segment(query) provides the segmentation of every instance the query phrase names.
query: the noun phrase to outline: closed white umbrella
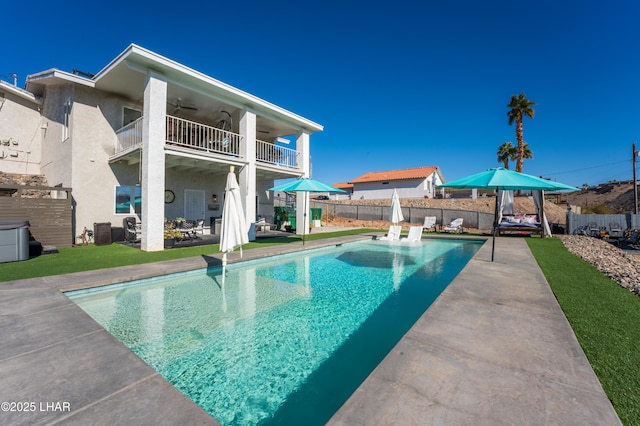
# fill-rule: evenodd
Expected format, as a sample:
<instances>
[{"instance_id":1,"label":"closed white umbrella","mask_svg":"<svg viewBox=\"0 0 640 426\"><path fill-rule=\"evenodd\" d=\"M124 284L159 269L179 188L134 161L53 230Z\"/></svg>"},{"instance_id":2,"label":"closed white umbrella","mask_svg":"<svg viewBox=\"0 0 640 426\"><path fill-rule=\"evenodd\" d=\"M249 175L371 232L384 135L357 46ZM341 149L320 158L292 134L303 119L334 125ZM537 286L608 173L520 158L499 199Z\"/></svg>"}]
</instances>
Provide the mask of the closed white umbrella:
<instances>
[{"instance_id":1,"label":"closed white umbrella","mask_svg":"<svg viewBox=\"0 0 640 426\"><path fill-rule=\"evenodd\" d=\"M398 223L404 220L404 218L401 210L400 201L396 189L394 188L391 205L390 212L390 220L394 225L398 225Z\"/></svg>"},{"instance_id":2,"label":"closed white umbrella","mask_svg":"<svg viewBox=\"0 0 640 426\"><path fill-rule=\"evenodd\" d=\"M248 229L241 201L240 190L234 171L234 166L231 166L227 178L223 208L221 226L220 249L223 253L223 268L227 264L227 253L236 249L235 248L240 247L240 254L242 257L242 245L248 243Z\"/></svg>"}]
</instances>

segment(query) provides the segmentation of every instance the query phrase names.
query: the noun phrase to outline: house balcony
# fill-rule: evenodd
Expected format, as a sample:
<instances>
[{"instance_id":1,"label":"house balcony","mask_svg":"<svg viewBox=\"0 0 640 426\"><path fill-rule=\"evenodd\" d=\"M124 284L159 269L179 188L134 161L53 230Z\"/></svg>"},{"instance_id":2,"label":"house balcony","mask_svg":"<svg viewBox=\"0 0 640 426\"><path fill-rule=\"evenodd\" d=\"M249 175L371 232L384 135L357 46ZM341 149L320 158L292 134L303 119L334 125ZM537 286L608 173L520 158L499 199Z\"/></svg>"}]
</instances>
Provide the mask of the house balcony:
<instances>
[{"instance_id":1,"label":"house balcony","mask_svg":"<svg viewBox=\"0 0 640 426\"><path fill-rule=\"evenodd\" d=\"M166 128L165 149L167 153L175 152L219 162L234 164L248 162L241 153L241 147L244 142L244 136L211 126L177 117L166 115ZM256 166L268 169L275 169L296 173L300 171L300 154L297 150L275 145L273 143L260 140L256 140ZM116 140L115 153L109 158L112 162L128 157L139 158L139 154L132 155L142 149L142 134L143 116L124 127L116 131Z\"/></svg>"}]
</instances>

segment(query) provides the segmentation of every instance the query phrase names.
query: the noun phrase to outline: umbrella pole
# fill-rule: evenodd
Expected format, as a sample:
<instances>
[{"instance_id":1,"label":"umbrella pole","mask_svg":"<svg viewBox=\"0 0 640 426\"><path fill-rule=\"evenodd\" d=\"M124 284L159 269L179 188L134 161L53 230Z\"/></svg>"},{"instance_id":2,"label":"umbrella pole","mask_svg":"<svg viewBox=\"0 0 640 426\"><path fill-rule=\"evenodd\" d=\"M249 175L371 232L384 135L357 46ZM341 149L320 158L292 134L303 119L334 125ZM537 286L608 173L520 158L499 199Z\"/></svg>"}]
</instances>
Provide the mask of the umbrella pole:
<instances>
[{"instance_id":1,"label":"umbrella pole","mask_svg":"<svg viewBox=\"0 0 640 426\"><path fill-rule=\"evenodd\" d=\"M494 261L495 247L495 242L498 225L497 221L498 219L498 214L499 204L498 193L498 189L496 189L496 196L495 205L494 218L492 234L492 250L491 259L492 263Z\"/></svg>"},{"instance_id":2,"label":"umbrella pole","mask_svg":"<svg viewBox=\"0 0 640 426\"><path fill-rule=\"evenodd\" d=\"M308 226L306 222L307 212L306 204L307 192L303 192L303 247L305 244L305 238L307 230L308 230Z\"/></svg>"},{"instance_id":3,"label":"umbrella pole","mask_svg":"<svg viewBox=\"0 0 640 426\"><path fill-rule=\"evenodd\" d=\"M492 239L492 249L491 262L494 262L495 244L495 227L494 227Z\"/></svg>"},{"instance_id":4,"label":"umbrella pole","mask_svg":"<svg viewBox=\"0 0 640 426\"><path fill-rule=\"evenodd\" d=\"M227 262L227 252L224 252L222 258L222 288L224 294L225 279Z\"/></svg>"}]
</instances>

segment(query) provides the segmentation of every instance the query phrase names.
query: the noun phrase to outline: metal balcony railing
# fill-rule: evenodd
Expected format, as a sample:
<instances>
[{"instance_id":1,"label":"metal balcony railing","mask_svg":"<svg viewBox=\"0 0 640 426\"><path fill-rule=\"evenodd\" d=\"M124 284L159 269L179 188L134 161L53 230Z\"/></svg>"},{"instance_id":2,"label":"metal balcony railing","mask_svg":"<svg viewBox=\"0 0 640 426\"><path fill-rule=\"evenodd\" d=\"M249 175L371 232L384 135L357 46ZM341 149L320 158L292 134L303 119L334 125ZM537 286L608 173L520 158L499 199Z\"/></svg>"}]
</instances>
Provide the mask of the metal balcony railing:
<instances>
[{"instance_id":1,"label":"metal balcony railing","mask_svg":"<svg viewBox=\"0 0 640 426\"><path fill-rule=\"evenodd\" d=\"M243 136L229 131L172 116L166 116L166 144L191 149L197 151L239 157L240 153L240 145L243 140ZM296 150L276 145L270 142L256 140L256 161L266 164L293 169L298 168L299 160L299 154ZM116 131L117 140L115 154L142 146L142 132L143 116L133 122Z\"/></svg>"},{"instance_id":2,"label":"metal balcony railing","mask_svg":"<svg viewBox=\"0 0 640 426\"><path fill-rule=\"evenodd\" d=\"M117 140L115 154L142 145L142 116L136 120L116 131Z\"/></svg>"},{"instance_id":3,"label":"metal balcony railing","mask_svg":"<svg viewBox=\"0 0 640 426\"><path fill-rule=\"evenodd\" d=\"M167 116L166 131L166 144L175 145L195 149L195 150L234 156L240 156L240 144L243 138L241 135L199 123L171 116Z\"/></svg>"},{"instance_id":4,"label":"metal balcony railing","mask_svg":"<svg viewBox=\"0 0 640 426\"><path fill-rule=\"evenodd\" d=\"M273 143L257 140L256 143L256 161L283 167L294 169L298 167L298 153L296 150L274 145Z\"/></svg>"}]
</instances>

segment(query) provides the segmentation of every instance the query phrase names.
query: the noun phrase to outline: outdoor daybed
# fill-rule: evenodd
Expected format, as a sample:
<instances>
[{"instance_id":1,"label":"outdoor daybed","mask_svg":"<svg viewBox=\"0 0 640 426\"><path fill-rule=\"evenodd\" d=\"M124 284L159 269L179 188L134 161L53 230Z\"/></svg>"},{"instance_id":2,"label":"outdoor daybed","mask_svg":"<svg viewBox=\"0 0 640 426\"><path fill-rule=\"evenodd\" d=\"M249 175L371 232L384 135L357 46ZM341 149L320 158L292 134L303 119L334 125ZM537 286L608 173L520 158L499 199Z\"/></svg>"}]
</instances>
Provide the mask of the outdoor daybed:
<instances>
[{"instance_id":1,"label":"outdoor daybed","mask_svg":"<svg viewBox=\"0 0 640 426\"><path fill-rule=\"evenodd\" d=\"M542 234L543 232L541 224L538 220L537 215L533 214L529 214L525 215L506 215L502 217L502 221L498 224L498 235L505 235L517 233Z\"/></svg>"}]
</instances>

